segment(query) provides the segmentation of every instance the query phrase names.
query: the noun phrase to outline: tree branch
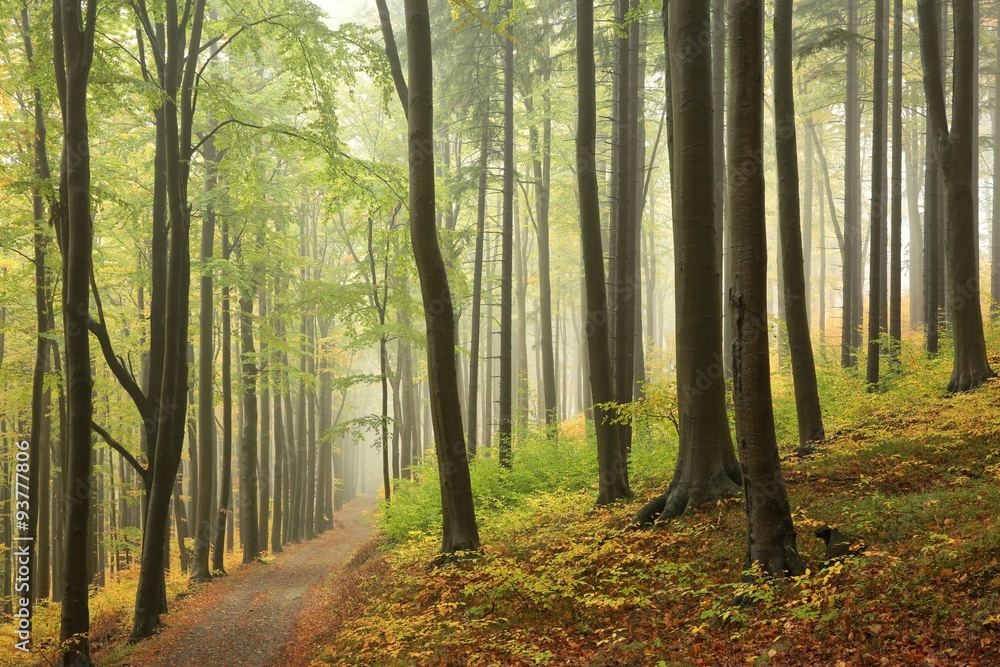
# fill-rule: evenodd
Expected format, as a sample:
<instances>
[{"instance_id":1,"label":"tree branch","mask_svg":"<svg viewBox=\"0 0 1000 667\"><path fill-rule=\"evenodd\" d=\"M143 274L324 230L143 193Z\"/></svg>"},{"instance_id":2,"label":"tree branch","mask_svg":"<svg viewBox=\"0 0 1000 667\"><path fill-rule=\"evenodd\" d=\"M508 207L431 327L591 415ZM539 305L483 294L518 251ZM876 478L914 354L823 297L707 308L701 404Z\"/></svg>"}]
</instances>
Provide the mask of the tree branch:
<instances>
[{"instance_id":1,"label":"tree branch","mask_svg":"<svg viewBox=\"0 0 1000 667\"><path fill-rule=\"evenodd\" d=\"M133 376L125 367L124 363L115 353L106 326L90 317L88 323L89 330L98 339L106 362L121 386L129 395L144 420L148 417L148 406L146 397Z\"/></svg>"},{"instance_id":2,"label":"tree branch","mask_svg":"<svg viewBox=\"0 0 1000 667\"><path fill-rule=\"evenodd\" d=\"M106 430L99 426L96 422L92 422L91 426L93 431L102 437L102 438L110 447L116 451L134 468L146 484L148 481L148 470L119 442L109 434Z\"/></svg>"}]
</instances>

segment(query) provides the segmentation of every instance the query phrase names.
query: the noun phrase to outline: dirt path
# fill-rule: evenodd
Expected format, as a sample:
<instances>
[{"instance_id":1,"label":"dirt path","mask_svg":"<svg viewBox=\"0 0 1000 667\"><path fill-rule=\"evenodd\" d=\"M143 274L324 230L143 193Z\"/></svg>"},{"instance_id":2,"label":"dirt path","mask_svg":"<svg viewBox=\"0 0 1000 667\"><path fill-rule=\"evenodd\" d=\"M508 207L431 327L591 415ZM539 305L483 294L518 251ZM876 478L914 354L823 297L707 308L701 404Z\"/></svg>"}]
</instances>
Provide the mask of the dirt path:
<instances>
[{"instance_id":1,"label":"dirt path","mask_svg":"<svg viewBox=\"0 0 1000 667\"><path fill-rule=\"evenodd\" d=\"M305 607L308 596L326 577L335 573L355 548L373 532L365 515L375 502L375 497L365 496L353 500L337 513L336 519L342 526L313 540L289 547L271 563L256 563L239 568L234 574L214 581L188 600L176 611L165 617L167 628L155 637L142 643L131 655L115 662L115 667L177 667L188 666L211 667L294 667L307 665L290 646L297 620Z\"/></svg>"}]
</instances>

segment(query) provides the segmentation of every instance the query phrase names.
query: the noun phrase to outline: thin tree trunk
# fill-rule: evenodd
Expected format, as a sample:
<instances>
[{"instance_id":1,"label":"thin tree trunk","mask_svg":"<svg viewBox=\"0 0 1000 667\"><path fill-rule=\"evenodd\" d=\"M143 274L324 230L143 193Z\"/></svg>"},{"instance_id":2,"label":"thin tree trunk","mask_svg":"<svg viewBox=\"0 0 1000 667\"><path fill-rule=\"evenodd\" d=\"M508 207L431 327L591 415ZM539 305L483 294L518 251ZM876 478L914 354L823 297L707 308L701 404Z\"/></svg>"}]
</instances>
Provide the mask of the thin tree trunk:
<instances>
[{"instance_id":1,"label":"thin tree trunk","mask_svg":"<svg viewBox=\"0 0 1000 667\"><path fill-rule=\"evenodd\" d=\"M996 60L998 64L995 74L994 105L993 110L993 199L991 229L991 306L990 311L991 317L994 321L1000 318L1000 143L998 139L1000 135L1000 41L998 41L996 52ZM996 6L1000 15L1000 3Z\"/></svg>"},{"instance_id":2,"label":"thin tree trunk","mask_svg":"<svg viewBox=\"0 0 1000 667\"><path fill-rule=\"evenodd\" d=\"M230 514L232 486L232 389L231 370L232 366L231 351L232 346L231 330L230 289L229 284L223 284L221 298L222 338L221 342L222 352L222 402L223 406L221 468L218 489L218 499L212 557L212 569L221 572L225 572L224 556L227 524L231 519ZM229 238L228 221L222 228L222 261L229 261L231 251Z\"/></svg>"},{"instance_id":3,"label":"thin tree trunk","mask_svg":"<svg viewBox=\"0 0 1000 667\"><path fill-rule=\"evenodd\" d=\"M901 338L902 260L902 174L903 167L902 96L903 24L903 13L902 0L894 0L892 94L892 140L891 215L889 285L889 317L888 330L891 341L891 358L895 361L898 357L898 349Z\"/></svg>"},{"instance_id":4,"label":"thin tree trunk","mask_svg":"<svg viewBox=\"0 0 1000 667\"><path fill-rule=\"evenodd\" d=\"M210 548L215 514L212 499L215 482L216 454L214 446L215 427L213 322L214 308L214 284L213 272L207 266L213 255L216 217L214 205L209 197L203 214L200 251L202 267L200 280L198 414L198 450L200 471L197 510L195 521L191 579L196 582L208 581L211 577L209 565ZM217 158L213 138L209 138L202 149L206 167L205 192L210 194L217 184L215 168Z\"/></svg>"},{"instance_id":5,"label":"thin tree trunk","mask_svg":"<svg viewBox=\"0 0 1000 667\"><path fill-rule=\"evenodd\" d=\"M259 558L260 553L258 517L257 430L258 426L257 385L258 371L253 339L253 306L254 288L243 289L239 299L240 309L241 360L243 396L240 445L240 524L243 547L243 563L247 564Z\"/></svg>"},{"instance_id":6,"label":"thin tree trunk","mask_svg":"<svg viewBox=\"0 0 1000 667\"><path fill-rule=\"evenodd\" d=\"M511 444L513 427L513 376L512 363L513 341L512 321L513 301L513 251L514 159L514 131L513 116L514 76L513 35L508 34L504 40L504 143L501 290L499 422L499 460L502 466L510 467L512 460ZM506 9L508 14L512 12L512 0L507 0Z\"/></svg>"},{"instance_id":7,"label":"thin tree trunk","mask_svg":"<svg viewBox=\"0 0 1000 667\"><path fill-rule=\"evenodd\" d=\"M844 173L845 190L843 215L844 221L843 263L843 293L841 363L844 368L856 367L857 328L860 314L854 312L857 299L857 268L860 262L859 175L858 157L860 141L860 130L858 92L858 47L852 36L847 45L846 66L845 162ZM847 0L847 32L853 36L857 31L857 0Z\"/></svg>"},{"instance_id":8,"label":"thin tree trunk","mask_svg":"<svg viewBox=\"0 0 1000 667\"><path fill-rule=\"evenodd\" d=\"M271 375L273 384L274 440L275 450L274 454L273 517L271 535L271 552L276 554L282 552L283 542L282 536L283 522L283 501L285 496L284 477L287 473L285 465L286 457L286 444L282 410L282 399L287 387L282 381L282 373L280 369L281 353L276 350L272 356L273 369ZM280 333L276 324L276 334Z\"/></svg>"},{"instance_id":9,"label":"thin tree trunk","mask_svg":"<svg viewBox=\"0 0 1000 667\"><path fill-rule=\"evenodd\" d=\"M873 104L874 110L872 160L872 191L869 242L870 254L868 339L867 344L867 367L866 380L870 391L878 390L881 348L880 339L882 328L882 296L885 290L885 273L881 258L885 245L883 233L887 211L886 155L888 139L886 129L888 102L886 83L888 72L888 17L886 0L875 0L875 24Z\"/></svg>"},{"instance_id":10,"label":"thin tree trunk","mask_svg":"<svg viewBox=\"0 0 1000 667\"><path fill-rule=\"evenodd\" d=\"M474 267L471 324L471 331L467 415L468 450L471 458L477 454L477 421L478 413L477 404L479 385L481 313L483 294L482 286L484 255L487 186L488 176L489 136L488 100L482 102L482 137L480 148L477 207L477 216Z\"/></svg>"},{"instance_id":11,"label":"thin tree trunk","mask_svg":"<svg viewBox=\"0 0 1000 667\"><path fill-rule=\"evenodd\" d=\"M924 283L924 233L922 228L919 195L923 178L919 172L922 167L919 150L919 141L915 138L906 148L906 191L909 233L909 243L908 254L910 329L916 329L926 323Z\"/></svg>"},{"instance_id":12,"label":"thin tree trunk","mask_svg":"<svg viewBox=\"0 0 1000 667\"><path fill-rule=\"evenodd\" d=\"M259 547L261 551L267 550L270 503L271 460L270 453L271 420L270 415L270 392L271 388L270 355L266 338L261 332L260 337L260 356L262 366L259 372L261 390L260 395L260 452L259 475L258 523L257 530ZM267 320L267 300L265 286L259 288L259 319L262 329Z\"/></svg>"},{"instance_id":13,"label":"thin tree trunk","mask_svg":"<svg viewBox=\"0 0 1000 667\"><path fill-rule=\"evenodd\" d=\"M608 312L603 256L595 149L597 119L594 50L594 0L577 0L578 37L577 42L578 74L578 124L576 150L578 169L577 176L580 195L580 218L585 288L585 319L584 331L587 339L590 383L594 407L599 469L598 504L608 504L632 495L626 478L626 463L618 440L619 432L610 422L611 413L606 407L614 398L611 370Z\"/></svg>"},{"instance_id":14,"label":"thin tree trunk","mask_svg":"<svg viewBox=\"0 0 1000 667\"><path fill-rule=\"evenodd\" d=\"M776 0L774 18L774 99L776 122L776 147L778 182L778 208L780 235L780 255L784 292L781 296L784 302L785 318L792 368L800 445L825 439L809 325L808 298L808 275L804 268L803 240L800 228L799 186L795 120L792 37L793 0ZM807 189L811 184L807 177Z\"/></svg>"}]
</instances>

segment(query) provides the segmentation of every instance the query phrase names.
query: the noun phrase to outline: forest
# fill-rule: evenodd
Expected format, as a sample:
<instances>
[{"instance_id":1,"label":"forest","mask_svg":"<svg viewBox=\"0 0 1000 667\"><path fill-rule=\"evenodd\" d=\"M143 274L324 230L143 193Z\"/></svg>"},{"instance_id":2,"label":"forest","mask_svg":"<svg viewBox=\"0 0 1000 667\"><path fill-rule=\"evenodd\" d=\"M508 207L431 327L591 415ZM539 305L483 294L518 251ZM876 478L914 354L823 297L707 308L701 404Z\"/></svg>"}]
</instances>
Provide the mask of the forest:
<instances>
[{"instance_id":1,"label":"forest","mask_svg":"<svg viewBox=\"0 0 1000 667\"><path fill-rule=\"evenodd\" d=\"M0 0L0 666L329 666L1000 665L1000 149L1000 0L253 0Z\"/></svg>"}]
</instances>

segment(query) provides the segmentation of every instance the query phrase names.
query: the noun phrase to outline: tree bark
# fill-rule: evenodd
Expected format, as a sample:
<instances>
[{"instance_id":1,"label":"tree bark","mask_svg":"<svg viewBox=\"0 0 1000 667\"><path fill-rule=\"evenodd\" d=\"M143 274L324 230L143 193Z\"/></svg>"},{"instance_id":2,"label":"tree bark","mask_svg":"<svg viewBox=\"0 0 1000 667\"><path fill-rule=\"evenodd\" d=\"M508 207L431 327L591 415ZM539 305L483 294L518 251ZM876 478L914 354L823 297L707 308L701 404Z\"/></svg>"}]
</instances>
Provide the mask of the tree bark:
<instances>
[{"instance_id":1,"label":"tree bark","mask_svg":"<svg viewBox=\"0 0 1000 667\"><path fill-rule=\"evenodd\" d=\"M512 462L513 402L513 373L512 364L513 342L512 320L513 300L513 251L514 159L514 133L513 114L514 78L513 35L508 33L503 40L504 56L504 133L502 238L501 267L499 415L499 460L502 466L509 468ZM509 15L513 7L512 0L507 0L506 10Z\"/></svg>"},{"instance_id":2,"label":"tree bark","mask_svg":"<svg viewBox=\"0 0 1000 667\"><path fill-rule=\"evenodd\" d=\"M618 142L619 148L617 189L618 217L615 254L616 262L614 309L613 364L615 388L614 399L620 407L632 402L634 392L635 300L636 176L635 115L635 99L638 87L630 52L634 31L629 27L627 34L618 40L618 68L621 93L617 103ZM620 411L617 425L619 444L624 464L625 483L628 484L628 458L631 447L631 424ZM634 4L628 0L618 0L620 15L627 17Z\"/></svg>"},{"instance_id":3,"label":"tree bark","mask_svg":"<svg viewBox=\"0 0 1000 667\"><path fill-rule=\"evenodd\" d=\"M240 524L243 546L243 565L259 558L260 553L258 517L257 430L258 425L257 386L258 371L253 339L253 301L255 290L251 288L243 288L240 298L240 333L241 337L243 404L241 425L242 431L240 441L241 450L240 463Z\"/></svg>"},{"instance_id":4,"label":"tree bark","mask_svg":"<svg viewBox=\"0 0 1000 667\"><path fill-rule=\"evenodd\" d=\"M133 626L128 639L133 642L149 636L160 626L160 614L165 609L164 566L164 548L168 534L169 503L182 452L187 408L187 358L190 270L190 207L187 200L187 188L190 165L194 91L205 6L204 0L198 0L185 10L183 21L178 13L175 0L167 0L165 40L160 40L163 88L166 92L162 109L166 189L169 206L169 259L164 300L163 353L160 380L156 379L156 368L150 368L151 388L159 381L159 391L151 405L162 406L157 420L155 453L150 459L152 481L144 530L142 558ZM189 44L185 44L187 25L190 26ZM144 16L144 25L149 26L148 16Z\"/></svg>"},{"instance_id":5,"label":"tree bark","mask_svg":"<svg viewBox=\"0 0 1000 667\"><path fill-rule=\"evenodd\" d=\"M433 65L429 14L426 0L405 0L410 94L408 124L411 242L420 280L427 334L427 361L430 403L435 437L441 491L443 524L442 553L478 549L479 542L460 407L457 379L453 303L435 226L435 197L433 139Z\"/></svg>"},{"instance_id":6,"label":"tree bark","mask_svg":"<svg viewBox=\"0 0 1000 667\"><path fill-rule=\"evenodd\" d=\"M222 457L218 489L219 497L215 519L215 528L212 555L212 569L225 573L224 559L227 524L231 520L232 468L232 430L231 327L230 288L228 284L223 284L221 293L222 341L221 339L222 357L221 363L223 416L222 421ZM228 228L228 222L224 222L222 233L222 261L229 261L231 252Z\"/></svg>"},{"instance_id":7,"label":"tree bark","mask_svg":"<svg viewBox=\"0 0 1000 667\"><path fill-rule=\"evenodd\" d=\"M712 54L707 48L690 52L688 47L711 29L708 0L674 0L664 3L664 25L669 65L668 103L671 108L669 144L674 226L678 418L679 448L674 475L665 494L644 506L633 519L637 523L677 516L701 502L738 495L740 472L734 453L726 407L722 339L721 283L715 209L715 182L704 174L714 174L714 120L712 80Z\"/></svg>"},{"instance_id":8,"label":"tree bark","mask_svg":"<svg viewBox=\"0 0 1000 667\"><path fill-rule=\"evenodd\" d=\"M888 107L886 84L888 73L888 17L886 0L874 0L875 19L873 106L872 191L869 240L870 255L869 268L869 298L866 382L870 392L878 389L881 351L880 337L884 321L882 317L882 296L885 289L885 272L881 259L885 245L883 234L887 212L886 205L887 201L886 156L888 141L886 126Z\"/></svg>"},{"instance_id":9,"label":"tree bark","mask_svg":"<svg viewBox=\"0 0 1000 667\"><path fill-rule=\"evenodd\" d=\"M744 569L758 565L765 573L778 576L802 574L806 567L796 551L796 536L781 471L774 427L767 330L765 191L763 160L763 4L761 0L729 0L730 27L729 64L731 97L728 140L730 201L734 228L735 282L728 297L734 330L733 383L737 437L742 468L748 531L748 546Z\"/></svg>"},{"instance_id":10,"label":"tree bark","mask_svg":"<svg viewBox=\"0 0 1000 667\"><path fill-rule=\"evenodd\" d=\"M484 99L482 103L482 137L480 148L477 206L477 216L472 299L471 331L467 415L468 450L471 458L477 454L478 402L480 355L480 333L482 326L481 318L486 209L488 173L489 136L488 100Z\"/></svg>"},{"instance_id":11,"label":"tree bark","mask_svg":"<svg viewBox=\"0 0 1000 667\"><path fill-rule=\"evenodd\" d=\"M975 26L973 0L957 0L954 4L954 31L953 111L952 128L948 127L941 73L936 65L942 53L939 41L937 0L918 0L922 60L924 64L924 86L935 151L944 180L946 205L946 268L951 319L954 330L954 362L948 392L960 392L975 388L994 375L987 358L979 294L978 253L974 190L978 181L973 168L974 133L970 131L974 119L975 95Z\"/></svg>"},{"instance_id":12,"label":"tree bark","mask_svg":"<svg viewBox=\"0 0 1000 667\"><path fill-rule=\"evenodd\" d=\"M271 375L270 370L270 355L266 337L260 333L260 356L262 366L259 372L261 390L260 395L260 445L258 519L258 542L261 551L267 550L268 528L270 509L270 490L271 470L270 443L271 431L270 408ZM262 331L268 315L265 285L261 285L258 293L260 330Z\"/></svg>"},{"instance_id":13,"label":"tree bark","mask_svg":"<svg viewBox=\"0 0 1000 667\"><path fill-rule=\"evenodd\" d=\"M845 126L844 209L843 214L844 228L842 276L843 290L841 363L846 369L857 366L855 351L859 342L860 313L855 312L859 288L857 277L860 263L860 218L859 214L860 180L858 158L860 139L860 129L858 91L858 49L854 36L857 31L857 0L847 0L847 20L848 42L846 58L846 102Z\"/></svg>"},{"instance_id":14,"label":"tree bark","mask_svg":"<svg viewBox=\"0 0 1000 667\"><path fill-rule=\"evenodd\" d=\"M199 333L198 450L200 471L197 510L195 520L191 578L195 582L208 581L211 577L209 559L215 513L212 501L212 494L215 483L216 455L215 449L214 352L213 344L214 286L213 271L207 266L213 257L216 215L214 205L209 197L203 214L200 252L202 264L200 280ZM214 138L208 138L202 149L206 167L205 182L205 192L210 194L217 184L215 165L217 157L214 145Z\"/></svg>"},{"instance_id":15,"label":"tree bark","mask_svg":"<svg viewBox=\"0 0 1000 667\"><path fill-rule=\"evenodd\" d=\"M608 334L609 325L600 217L600 209L595 150L597 120L594 45L594 0L577 0L578 122L576 145L578 187L580 194L580 218L585 288L585 334L588 346L589 373L597 440L599 475L598 504L608 504L632 495L627 483L626 466L618 440L619 432L610 422L613 412L607 408L614 398L611 370L611 355Z\"/></svg>"},{"instance_id":16,"label":"tree bark","mask_svg":"<svg viewBox=\"0 0 1000 667\"><path fill-rule=\"evenodd\" d=\"M794 98L792 32L793 0L776 0L774 16L774 99L776 122L776 145L781 263L784 291L783 295L789 351L791 359L800 445L825 439L825 435L818 391L809 324L808 299L808 275L804 269L803 241L800 226L799 182Z\"/></svg>"},{"instance_id":17,"label":"tree bark","mask_svg":"<svg viewBox=\"0 0 1000 667\"><path fill-rule=\"evenodd\" d=\"M54 53L63 119L63 153L60 191L62 211L60 239L63 257L63 302L68 408L68 429L64 435L68 445L67 468L68 497L64 566L64 583L60 638L63 642L62 661L65 666L90 665L88 573L86 559L79 556L87 550L91 505L92 445L91 436L93 380L91 370L88 327L93 236L91 212L89 132L87 102L87 89L94 48L94 39L98 2L89 2L85 16L80 0L60 0L54 5L53 26Z\"/></svg>"},{"instance_id":18,"label":"tree bark","mask_svg":"<svg viewBox=\"0 0 1000 667\"><path fill-rule=\"evenodd\" d=\"M901 338L902 210L902 176L903 162L902 105L903 14L902 0L894 0L893 7L894 22L893 29L892 110L891 114L892 124L891 220L890 239L889 296L889 314L888 330L891 343L890 355L894 362L898 359L899 345Z\"/></svg>"},{"instance_id":19,"label":"tree bark","mask_svg":"<svg viewBox=\"0 0 1000 667\"><path fill-rule=\"evenodd\" d=\"M1000 188L1000 144L997 140L1000 135L1000 42L998 42L996 52L996 61L998 65L995 75L993 118L993 199L991 229L991 306L990 311L991 317L995 322L1000 316ZM998 14L1000 14L1000 4L997 4Z\"/></svg>"}]
</instances>

